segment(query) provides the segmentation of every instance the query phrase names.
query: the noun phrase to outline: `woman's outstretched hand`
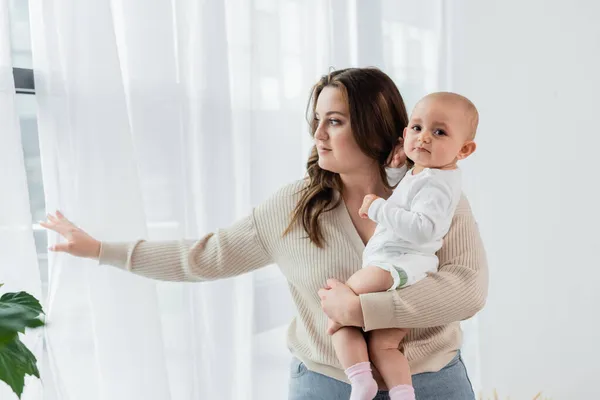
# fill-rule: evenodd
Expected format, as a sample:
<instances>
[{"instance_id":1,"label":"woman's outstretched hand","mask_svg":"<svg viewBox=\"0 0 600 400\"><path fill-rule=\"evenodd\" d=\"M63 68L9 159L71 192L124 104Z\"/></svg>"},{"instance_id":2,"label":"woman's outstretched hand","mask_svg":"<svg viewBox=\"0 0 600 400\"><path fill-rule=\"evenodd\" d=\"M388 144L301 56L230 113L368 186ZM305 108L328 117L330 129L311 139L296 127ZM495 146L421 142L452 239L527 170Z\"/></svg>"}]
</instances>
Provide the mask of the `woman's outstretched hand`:
<instances>
[{"instance_id":1,"label":"woman's outstretched hand","mask_svg":"<svg viewBox=\"0 0 600 400\"><path fill-rule=\"evenodd\" d=\"M50 251L59 252L65 252L74 256L97 259L99 257L101 242L93 238L66 218L60 211L56 211L56 215L47 214L47 221L39 223L42 227L57 232L66 239L67 242L59 243L48 248Z\"/></svg>"}]
</instances>

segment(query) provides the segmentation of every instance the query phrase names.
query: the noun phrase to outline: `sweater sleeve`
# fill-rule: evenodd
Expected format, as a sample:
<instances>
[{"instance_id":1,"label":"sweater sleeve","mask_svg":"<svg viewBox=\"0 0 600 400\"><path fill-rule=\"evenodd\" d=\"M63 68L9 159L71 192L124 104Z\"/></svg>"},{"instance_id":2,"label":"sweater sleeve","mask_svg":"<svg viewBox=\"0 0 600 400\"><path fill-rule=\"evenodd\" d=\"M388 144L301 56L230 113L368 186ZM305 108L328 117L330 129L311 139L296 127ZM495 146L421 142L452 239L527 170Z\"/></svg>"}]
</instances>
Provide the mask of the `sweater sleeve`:
<instances>
[{"instance_id":1,"label":"sweater sleeve","mask_svg":"<svg viewBox=\"0 0 600 400\"><path fill-rule=\"evenodd\" d=\"M228 228L218 230L205 236L201 239L196 241L175 241L157 242L140 240L135 242L123 243L102 242L99 260L100 264L107 264L153 279L168 281L198 281L213 280L241 275L272 263L272 258L263 245L255 224L255 212Z\"/></svg>"},{"instance_id":2,"label":"sweater sleeve","mask_svg":"<svg viewBox=\"0 0 600 400\"><path fill-rule=\"evenodd\" d=\"M466 199L462 198L449 231L444 240L444 245L438 254L440 265L438 272L431 274L424 279L409 287L394 291L364 294L360 296L364 319L365 331L387 328L423 328L439 326L470 318L483 308L487 297L488 279L487 260L476 222L470 210Z\"/></svg>"}]
</instances>

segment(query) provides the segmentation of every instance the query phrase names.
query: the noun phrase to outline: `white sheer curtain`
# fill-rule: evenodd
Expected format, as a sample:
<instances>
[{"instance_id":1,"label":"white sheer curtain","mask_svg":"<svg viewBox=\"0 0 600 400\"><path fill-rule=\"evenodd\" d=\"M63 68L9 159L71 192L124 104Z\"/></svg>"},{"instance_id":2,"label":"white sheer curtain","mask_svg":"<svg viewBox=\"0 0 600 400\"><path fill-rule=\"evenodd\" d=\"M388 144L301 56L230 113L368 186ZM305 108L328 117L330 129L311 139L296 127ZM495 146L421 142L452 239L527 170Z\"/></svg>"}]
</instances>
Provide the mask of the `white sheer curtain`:
<instances>
[{"instance_id":1,"label":"white sheer curtain","mask_svg":"<svg viewBox=\"0 0 600 400\"><path fill-rule=\"evenodd\" d=\"M459 6L460 2L440 2L441 24L440 30L444 34L440 37L439 56L440 73L439 78L439 89L458 92L470 97L470 93L463 93L460 84L456 82L456 65L463 65L461 60L454 52L457 46L457 32L462 32L460 25L460 16L465 10ZM466 365L471 383L476 395L480 395L482 387L481 380L482 375L481 366L480 331L480 319L478 314L468 320L462 322L461 327L463 331L463 343L461 355ZM465 173L463 181L463 190L470 199L473 206L474 199L469 196L477 191L470 191L469 181L472 175L468 166L471 158L464 161L461 167ZM476 105L478 100L474 99Z\"/></svg>"},{"instance_id":2,"label":"white sheer curtain","mask_svg":"<svg viewBox=\"0 0 600 400\"><path fill-rule=\"evenodd\" d=\"M310 86L331 67L375 65L392 75L410 107L426 92L445 88L443 13L440 1L255 0L204 1L192 0L30 0L32 42L41 151L47 210L60 209L95 236L104 240L161 239L196 237L240 218L282 184L301 177L310 142L303 115ZM232 280L199 284L159 283L62 255L50 256L49 293L46 306L51 324L47 331L43 399L276 399L285 398L285 383L271 379L266 386L256 377L270 369L271 348L256 347L257 339L266 331L284 326L293 313L283 280L273 268ZM34 244L27 226L27 201L23 178L8 177L20 198L10 205L15 210L23 208L26 240ZM11 100L12 90L6 85L10 62L2 61L2 102ZM27 256L27 251L16 252L16 244L9 245L7 254ZM10 160L22 170L22 160L11 158L0 160L2 167ZM11 222L0 227L19 226L15 212L10 213ZM3 106L0 112L14 121L14 112ZM30 250L31 265L35 267L35 254Z\"/></svg>"},{"instance_id":3,"label":"white sheer curtain","mask_svg":"<svg viewBox=\"0 0 600 400\"><path fill-rule=\"evenodd\" d=\"M4 283L0 293L26 291L40 299L41 295L41 284L32 229L27 183L19 123L16 110L15 86L13 80L9 25L8 0L0 0L0 186L1 190L0 199L0 283ZM27 333L22 339L39 359L41 355L41 330ZM23 397L24 400L33 399L35 394L39 394L40 384L34 379L29 378L25 380L29 390ZM8 386L0 382L0 399L11 399L14 395Z\"/></svg>"}]
</instances>

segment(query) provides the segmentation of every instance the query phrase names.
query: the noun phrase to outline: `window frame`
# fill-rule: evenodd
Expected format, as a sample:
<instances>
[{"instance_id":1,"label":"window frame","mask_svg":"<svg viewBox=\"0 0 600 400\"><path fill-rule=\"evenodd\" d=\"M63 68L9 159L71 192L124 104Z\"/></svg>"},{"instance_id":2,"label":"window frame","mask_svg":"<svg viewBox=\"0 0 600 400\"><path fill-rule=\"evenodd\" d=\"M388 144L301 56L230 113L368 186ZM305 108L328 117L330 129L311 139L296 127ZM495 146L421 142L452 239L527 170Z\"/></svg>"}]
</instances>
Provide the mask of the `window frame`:
<instances>
[{"instance_id":1,"label":"window frame","mask_svg":"<svg viewBox=\"0 0 600 400\"><path fill-rule=\"evenodd\" d=\"M35 86L33 70L32 69L24 68L12 67L15 89L16 94L24 94L35 95Z\"/></svg>"}]
</instances>

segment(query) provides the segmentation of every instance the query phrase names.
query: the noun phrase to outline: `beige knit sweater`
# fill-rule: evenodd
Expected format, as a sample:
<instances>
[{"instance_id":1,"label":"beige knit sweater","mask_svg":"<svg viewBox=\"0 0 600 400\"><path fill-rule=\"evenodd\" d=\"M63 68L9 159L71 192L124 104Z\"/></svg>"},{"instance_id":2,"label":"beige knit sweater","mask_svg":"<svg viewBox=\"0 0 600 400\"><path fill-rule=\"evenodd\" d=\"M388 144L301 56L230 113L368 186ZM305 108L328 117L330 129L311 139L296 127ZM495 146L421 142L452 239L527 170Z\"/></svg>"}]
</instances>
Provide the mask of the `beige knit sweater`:
<instances>
[{"instance_id":1,"label":"beige knit sweater","mask_svg":"<svg viewBox=\"0 0 600 400\"><path fill-rule=\"evenodd\" d=\"M273 263L277 263L286 278L297 309L297 315L292 321L288 330L288 345L294 355L306 364L310 370L344 381L346 378L336 357L330 338L326 333L327 318L321 309L317 291L324 286L328 277L345 281L360 268L364 244L355 229L344 203L321 216L321 225L327 244L322 250L311 244L300 224L290 234L281 236L288 224L304 181L299 181L284 187L262 204L253 210L252 214L226 229L218 230L197 241L102 243L100 261L154 279L173 281L193 281L212 280L240 275ZM467 201L464 197L459 204L450 230L438 255L440 260L439 271L412 286L395 291L360 295L366 330L395 327L412 328L403 344L413 374L441 369L453 358L460 347L462 337L459 322L472 316L484 306L487 293L487 264L477 226Z\"/></svg>"}]
</instances>

